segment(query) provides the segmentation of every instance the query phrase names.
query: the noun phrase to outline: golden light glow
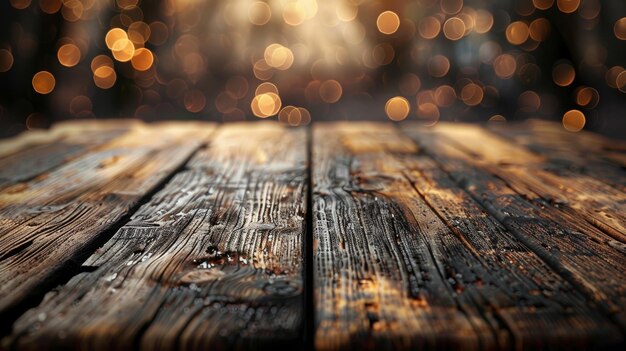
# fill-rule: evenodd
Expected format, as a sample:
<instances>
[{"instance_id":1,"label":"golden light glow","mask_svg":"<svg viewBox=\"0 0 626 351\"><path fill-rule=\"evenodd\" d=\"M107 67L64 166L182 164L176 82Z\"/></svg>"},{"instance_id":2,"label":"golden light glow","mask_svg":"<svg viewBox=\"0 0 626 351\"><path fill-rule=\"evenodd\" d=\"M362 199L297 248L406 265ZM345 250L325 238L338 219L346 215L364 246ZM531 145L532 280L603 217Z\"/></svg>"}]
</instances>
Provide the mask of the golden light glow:
<instances>
[{"instance_id":1,"label":"golden light glow","mask_svg":"<svg viewBox=\"0 0 626 351\"><path fill-rule=\"evenodd\" d=\"M577 10L580 4L580 0L557 0L557 6L561 12L567 13L571 13Z\"/></svg>"},{"instance_id":2,"label":"golden light glow","mask_svg":"<svg viewBox=\"0 0 626 351\"><path fill-rule=\"evenodd\" d=\"M546 10L553 6L554 0L533 0L533 5L538 9L542 10Z\"/></svg>"},{"instance_id":3,"label":"golden light glow","mask_svg":"<svg viewBox=\"0 0 626 351\"><path fill-rule=\"evenodd\" d=\"M583 129L586 122L585 115L581 111L577 110L569 110L563 115L562 122L565 129L572 132L577 132Z\"/></svg>"},{"instance_id":4,"label":"golden light glow","mask_svg":"<svg viewBox=\"0 0 626 351\"><path fill-rule=\"evenodd\" d=\"M60 9L62 4L62 0L39 0L39 5L42 11L48 14L52 14L57 13Z\"/></svg>"},{"instance_id":5,"label":"golden light glow","mask_svg":"<svg viewBox=\"0 0 626 351\"><path fill-rule=\"evenodd\" d=\"M440 112L438 107L434 103L429 102L423 103L418 105L416 113L416 117L418 118L418 121L427 126L434 126L439 120L440 116Z\"/></svg>"},{"instance_id":6,"label":"golden light glow","mask_svg":"<svg viewBox=\"0 0 626 351\"><path fill-rule=\"evenodd\" d=\"M288 48L279 44L275 43L270 45L265 49L264 56L265 61L268 66L281 70L285 70L290 68L294 61L294 57L292 51Z\"/></svg>"},{"instance_id":7,"label":"golden light glow","mask_svg":"<svg viewBox=\"0 0 626 351\"><path fill-rule=\"evenodd\" d=\"M460 18L456 17L452 17L445 21L443 27L443 31L446 38L450 40L458 40L462 38L465 34L465 24Z\"/></svg>"},{"instance_id":8,"label":"golden light glow","mask_svg":"<svg viewBox=\"0 0 626 351\"><path fill-rule=\"evenodd\" d=\"M615 22L614 27L614 33L616 37L617 38L621 40L626 40L626 17L621 18Z\"/></svg>"},{"instance_id":9,"label":"golden light glow","mask_svg":"<svg viewBox=\"0 0 626 351\"><path fill-rule=\"evenodd\" d=\"M461 11L461 10L463 6L463 0L441 0L441 10L445 13L449 15L453 15L456 14Z\"/></svg>"},{"instance_id":10,"label":"golden light glow","mask_svg":"<svg viewBox=\"0 0 626 351\"><path fill-rule=\"evenodd\" d=\"M128 39L120 39L115 42L111 50L114 58L118 61L122 62L126 62L131 60L135 53L135 47L132 41Z\"/></svg>"},{"instance_id":11,"label":"golden light glow","mask_svg":"<svg viewBox=\"0 0 626 351\"><path fill-rule=\"evenodd\" d=\"M72 67L78 64L79 60L80 62L81 54L80 50L75 44L65 44L59 48L57 53L57 57L61 65L68 67Z\"/></svg>"},{"instance_id":12,"label":"golden light glow","mask_svg":"<svg viewBox=\"0 0 626 351\"><path fill-rule=\"evenodd\" d=\"M391 11L385 11L378 15L376 23L378 30L382 33L388 35L395 33L398 29L400 24L400 20L398 16L395 12Z\"/></svg>"},{"instance_id":13,"label":"golden light glow","mask_svg":"<svg viewBox=\"0 0 626 351\"><path fill-rule=\"evenodd\" d=\"M563 62L557 64L553 67L552 74L553 79L555 83L560 86L568 86L574 81L575 77L575 71L572 65L568 63Z\"/></svg>"},{"instance_id":14,"label":"golden light glow","mask_svg":"<svg viewBox=\"0 0 626 351\"><path fill-rule=\"evenodd\" d=\"M515 58L511 55L507 54L503 54L498 56L494 59L493 64L494 70L497 76L502 79L506 79L511 78L514 74L517 68L517 64Z\"/></svg>"},{"instance_id":15,"label":"golden light glow","mask_svg":"<svg viewBox=\"0 0 626 351\"><path fill-rule=\"evenodd\" d=\"M307 17L306 11L304 7L300 2L293 1L286 4L283 11L283 18L285 22L289 25L293 26L297 26L303 23Z\"/></svg>"},{"instance_id":16,"label":"golden light glow","mask_svg":"<svg viewBox=\"0 0 626 351\"><path fill-rule=\"evenodd\" d=\"M594 108L598 103L600 98L599 94L597 90L591 87L583 87L576 90L576 103L583 107L590 108Z\"/></svg>"},{"instance_id":17,"label":"golden light glow","mask_svg":"<svg viewBox=\"0 0 626 351\"><path fill-rule=\"evenodd\" d=\"M205 108L206 104L206 98L204 94L200 91L196 89L190 90L185 93L183 101L185 107L187 111L194 113L199 113Z\"/></svg>"},{"instance_id":18,"label":"golden light glow","mask_svg":"<svg viewBox=\"0 0 626 351\"><path fill-rule=\"evenodd\" d=\"M508 25L506 31L506 37L509 42L514 45L520 45L524 43L528 39L529 35L529 28L525 23L520 21L516 21Z\"/></svg>"},{"instance_id":19,"label":"golden light glow","mask_svg":"<svg viewBox=\"0 0 626 351\"><path fill-rule=\"evenodd\" d=\"M484 95L483 89L478 85L474 83L469 83L462 88L460 96L462 100L466 105L471 106L475 106L481 103L483 99Z\"/></svg>"},{"instance_id":20,"label":"golden light glow","mask_svg":"<svg viewBox=\"0 0 626 351\"><path fill-rule=\"evenodd\" d=\"M93 73L93 79L96 86L102 89L108 89L114 86L117 79L117 75L114 69L110 66L104 64L95 69Z\"/></svg>"},{"instance_id":21,"label":"golden light glow","mask_svg":"<svg viewBox=\"0 0 626 351\"><path fill-rule=\"evenodd\" d=\"M14 59L12 53L8 50L4 49L0 49L0 72L5 72L9 71L12 67L14 62Z\"/></svg>"},{"instance_id":22,"label":"golden light glow","mask_svg":"<svg viewBox=\"0 0 626 351\"><path fill-rule=\"evenodd\" d=\"M258 94L254 97L251 103L251 109L254 115L261 118L265 118L276 115L280 110L282 103L280 98L277 94L272 92Z\"/></svg>"},{"instance_id":23,"label":"golden light glow","mask_svg":"<svg viewBox=\"0 0 626 351\"><path fill-rule=\"evenodd\" d=\"M436 77L441 77L445 76L448 72L450 68L450 62L448 58L442 55L435 55L429 60L428 69L431 76Z\"/></svg>"},{"instance_id":24,"label":"golden light glow","mask_svg":"<svg viewBox=\"0 0 626 351\"><path fill-rule=\"evenodd\" d=\"M266 2L256 1L249 5L248 12L248 18L251 23L260 26L264 25L270 21L271 17L271 8Z\"/></svg>"},{"instance_id":25,"label":"golden light glow","mask_svg":"<svg viewBox=\"0 0 626 351\"><path fill-rule=\"evenodd\" d=\"M400 121L406 119L410 111L410 108L408 100L400 96L390 98L385 105L385 111L389 119L395 121Z\"/></svg>"},{"instance_id":26,"label":"golden light glow","mask_svg":"<svg viewBox=\"0 0 626 351\"><path fill-rule=\"evenodd\" d=\"M55 78L50 72L46 71L40 71L33 76L32 83L33 89L37 92L41 94L48 94L52 92L54 88L56 83Z\"/></svg>"},{"instance_id":27,"label":"golden light glow","mask_svg":"<svg viewBox=\"0 0 626 351\"><path fill-rule=\"evenodd\" d=\"M494 22L493 15L489 11L483 10L477 10L476 13L476 17L475 22L474 29L476 33L482 34L486 33L490 31L492 27Z\"/></svg>"},{"instance_id":28,"label":"golden light glow","mask_svg":"<svg viewBox=\"0 0 626 351\"><path fill-rule=\"evenodd\" d=\"M341 98L342 94L342 86L338 81L334 80L329 80L322 82L319 89L319 93L322 100L327 103L335 103Z\"/></svg>"},{"instance_id":29,"label":"golden light glow","mask_svg":"<svg viewBox=\"0 0 626 351\"><path fill-rule=\"evenodd\" d=\"M112 28L112 29L108 31L105 37L105 41L107 46L110 50L113 50L113 47L116 42L122 39L128 39L128 37L126 33L123 29L119 28Z\"/></svg>"},{"instance_id":30,"label":"golden light glow","mask_svg":"<svg viewBox=\"0 0 626 351\"><path fill-rule=\"evenodd\" d=\"M438 19L433 16L426 17L419 23L418 30L421 36L426 39L432 39L436 37L439 33L441 29L441 24Z\"/></svg>"},{"instance_id":31,"label":"golden light glow","mask_svg":"<svg viewBox=\"0 0 626 351\"><path fill-rule=\"evenodd\" d=\"M135 51L134 55L131 60L131 65L132 63L133 68L139 71L146 71L152 66L154 59L152 52L148 49L144 48L140 48Z\"/></svg>"},{"instance_id":32,"label":"golden light glow","mask_svg":"<svg viewBox=\"0 0 626 351\"><path fill-rule=\"evenodd\" d=\"M540 42L546 40L550 33L550 27L551 29L550 23L547 19L543 18L539 18L530 23L529 30L529 34L532 39Z\"/></svg>"}]
</instances>

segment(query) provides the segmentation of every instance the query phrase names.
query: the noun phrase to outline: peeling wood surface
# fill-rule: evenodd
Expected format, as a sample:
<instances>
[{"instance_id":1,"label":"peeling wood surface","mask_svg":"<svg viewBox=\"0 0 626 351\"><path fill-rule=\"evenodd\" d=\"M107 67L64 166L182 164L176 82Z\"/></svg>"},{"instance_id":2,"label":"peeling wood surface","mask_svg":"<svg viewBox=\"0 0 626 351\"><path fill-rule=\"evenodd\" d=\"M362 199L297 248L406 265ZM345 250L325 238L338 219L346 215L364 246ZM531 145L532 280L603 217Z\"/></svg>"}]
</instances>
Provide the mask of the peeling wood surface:
<instances>
[{"instance_id":1,"label":"peeling wood surface","mask_svg":"<svg viewBox=\"0 0 626 351\"><path fill-rule=\"evenodd\" d=\"M0 142L0 326L2 350L184 350L280 347L330 349L448 349L469 350L602 349L623 347L626 328L626 144L587 132L571 134L556 124L538 121L485 126L441 123L432 128L403 124L359 122L325 123L306 128L290 128L270 122L216 125L200 122L166 122L151 124L125 120L69 122ZM313 305L304 297L312 294Z\"/></svg>"}]
</instances>

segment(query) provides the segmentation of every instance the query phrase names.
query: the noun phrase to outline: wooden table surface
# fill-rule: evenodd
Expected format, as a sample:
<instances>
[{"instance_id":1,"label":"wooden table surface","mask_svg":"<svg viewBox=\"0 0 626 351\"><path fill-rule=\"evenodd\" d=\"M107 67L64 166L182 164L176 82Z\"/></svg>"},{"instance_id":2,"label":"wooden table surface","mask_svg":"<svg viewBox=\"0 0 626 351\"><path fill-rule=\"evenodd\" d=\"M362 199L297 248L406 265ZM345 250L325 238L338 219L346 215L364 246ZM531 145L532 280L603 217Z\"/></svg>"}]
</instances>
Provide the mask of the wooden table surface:
<instances>
[{"instance_id":1,"label":"wooden table surface","mask_svg":"<svg viewBox=\"0 0 626 351\"><path fill-rule=\"evenodd\" d=\"M431 129L415 124L356 122L319 123L307 128L291 128L271 122L216 125L202 122L165 122L153 124L118 120L61 123L48 131L32 131L0 143L0 313L2 350L185 350L276 347L331 349L530 349L607 349L624 347L626 327L626 143L586 132L569 133L556 124L534 120L518 124L470 125L441 123Z\"/></svg>"}]
</instances>

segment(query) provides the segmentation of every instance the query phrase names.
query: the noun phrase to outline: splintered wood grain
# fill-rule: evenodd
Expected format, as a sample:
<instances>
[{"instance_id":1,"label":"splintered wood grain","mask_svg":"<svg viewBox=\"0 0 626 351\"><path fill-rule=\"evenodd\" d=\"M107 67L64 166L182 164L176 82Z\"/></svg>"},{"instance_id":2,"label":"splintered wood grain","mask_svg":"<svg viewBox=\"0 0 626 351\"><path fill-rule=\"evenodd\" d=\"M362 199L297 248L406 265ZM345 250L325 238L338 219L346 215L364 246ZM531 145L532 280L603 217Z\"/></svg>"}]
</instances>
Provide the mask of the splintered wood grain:
<instances>
[{"instance_id":1,"label":"splintered wood grain","mask_svg":"<svg viewBox=\"0 0 626 351\"><path fill-rule=\"evenodd\" d=\"M543 156L531 152L527 149L498 136L478 125L449 124L443 123L431 129L437 136L453 142L468 153L468 157L487 168L494 174L503 179L518 192L531 199L537 195L550 202L559 204L563 211L569 212L573 217L579 217L587 220L617 240L626 243L626 193L589 175L551 166L550 162Z\"/></svg>"},{"instance_id":2,"label":"splintered wood grain","mask_svg":"<svg viewBox=\"0 0 626 351\"><path fill-rule=\"evenodd\" d=\"M87 250L136 205L140 199L156 187L181 165L205 142L214 127L204 123L190 123L190 124L138 126L128 133L87 154L73 160L47 174L26 182L16 184L0 191L0 310L0 314L9 313L32 295L44 293L41 288L53 283L60 273L75 267L75 261L85 256Z\"/></svg>"},{"instance_id":3,"label":"splintered wood grain","mask_svg":"<svg viewBox=\"0 0 626 351\"><path fill-rule=\"evenodd\" d=\"M584 143L590 138L581 137L581 133L574 133L566 131L559 124L538 120L530 120L525 122L515 123L493 123L488 125L490 130L529 150L545 157L548 162L543 165L557 172L561 170L585 174L617 188L622 191L626 191L626 164L620 165L610 161L607 157L607 153L615 154L620 153L626 158L626 147L619 148L619 142L597 136L590 142Z\"/></svg>"},{"instance_id":4,"label":"splintered wood grain","mask_svg":"<svg viewBox=\"0 0 626 351\"><path fill-rule=\"evenodd\" d=\"M51 170L85 153L98 147L130 130L135 123L127 121L116 121L115 124L96 121L89 123L62 123L46 133L47 137L39 138L39 142L18 150L3 157L0 156L0 189L17 183L26 181ZM28 132L21 139L33 139ZM21 144L16 139L10 145Z\"/></svg>"},{"instance_id":5,"label":"splintered wood grain","mask_svg":"<svg viewBox=\"0 0 626 351\"><path fill-rule=\"evenodd\" d=\"M460 137L454 139L445 137L436 131L405 123L401 128L416 141L460 187L466 191L525 245L529 247L557 272L583 293L624 330L626 326L626 264L626 252L622 243L612 239L584 220L558 209L556 205L551 205L539 196L526 193L520 194L507 183L493 173L494 167L487 167L476 153L468 153L466 149L458 144ZM489 140L481 140L482 144L487 144Z\"/></svg>"},{"instance_id":6,"label":"splintered wood grain","mask_svg":"<svg viewBox=\"0 0 626 351\"><path fill-rule=\"evenodd\" d=\"M619 331L602 313L595 311L586 299L528 248L480 208L478 204L455 185L429 158L416 155L416 145L389 125L364 123L314 125L313 140L313 202L316 345L319 349L363 348L482 349L534 349L564 346L581 349L605 344L614 345L622 340Z\"/></svg>"},{"instance_id":7,"label":"splintered wood grain","mask_svg":"<svg viewBox=\"0 0 626 351\"><path fill-rule=\"evenodd\" d=\"M9 344L24 350L64 349L115 350L196 350L298 345L303 319L302 246L306 200L306 135L303 129L289 129L274 123L224 125L218 129L208 148L200 150L180 173L138 210L124 226L86 261L95 271L77 275L57 291L49 293L41 305L25 314L17 321Z\"/></svg>"}]
</instances>

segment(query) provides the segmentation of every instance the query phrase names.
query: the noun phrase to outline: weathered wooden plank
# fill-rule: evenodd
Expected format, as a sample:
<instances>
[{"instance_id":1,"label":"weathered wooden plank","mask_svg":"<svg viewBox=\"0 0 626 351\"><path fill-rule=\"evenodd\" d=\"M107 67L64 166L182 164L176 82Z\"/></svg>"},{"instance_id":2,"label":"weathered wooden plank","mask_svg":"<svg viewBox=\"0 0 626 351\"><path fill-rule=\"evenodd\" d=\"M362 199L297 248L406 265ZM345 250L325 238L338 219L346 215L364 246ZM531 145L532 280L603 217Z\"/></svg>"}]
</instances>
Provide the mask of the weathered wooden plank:
<instances>
[{"instance_id":1,"label":"weathered wooden plank","mask_svg":"<svg viewBox=\"0 0 626 351\"><path fill-rule=\"evenodd\" d=\"M587 301L539 258L485 213L427 158L415 155L415 146L389 125L359 123L315 125L313 141L314 219L316 298L316 346L321 349L398 347L409 348L424 347L433 349L546 348L567 344L576 349L605 343L614 344L620 341L619 331L603 316L587 306ZM407 178L414 182L421 195L417 193Z\"/></svg>"},{"instance_id":2,"label":"weathered wooden plank","mask_svg":"<svg viewBox=\"0 0 626 351\"><path fill-rule=\"evenodd\" d=\"M475 162L482 162L491 172L504 180L517 191L529 198L533 198L537 195L548 201L560 204L563 211L567 211L574 217L578 216L585 219L622 243L626 243L626 193L585 174L572 172L566 169L552 168L545 158L533 153L522 147L498 136L477 125L449 124L443 122L430 130L437 135L452 141L463 149L468 151Z\"/></svg>"},{"instance_id":3,"label":"weathered wooden plank","mask_svg":"<svg viewBox=\"0 0 626 351\"><path fill-rule=\"evenodd\" d=\"M147 203L100 249L84 263L98 269L74 277L62 288L49 294L40 306L28 312L16 322L11 344L24 350L71 349L109 350L113 349L184 350L243 348L297 343L301 333L303 313L302 308L302 245L306 199L306 137L303 129L288 129L272 122L223 126L218 130L209 147L198 152L184 169Z\"/></svg>"},{"instance_id":4,"label":"weathered wooden plank","mask_svg":"<svg viewBox=\"0 0 626 351\"><path fill-rule=\"evenodd\" d=\"M626 328L626 267L624 245L612 239L585 221L568 214L549 204L540 197L529 193L524 194L527 198L519 194L505 182L491 173L495 167L485 167L485 163L457 143L459 139L447 138L440 133L411 124L406 124L401 128L418 143L449 175L493 216L522 242L536 253L556 271L592 300L616 322L622 329Z\"/></svg>"},{"instance_id":5,"label":"weathered wooden plank","mask_svg":"<svg viewBox=\"0 0 626 351\"><path fill-rule=\"evenodd\" d=\"M206 123L166 124L133 128L131 132L108 143L104 146L72 161L51 172L48 176L10 187L0 193L0 221L3 227L0 240L0 315L9 314L32 295L43 293L41 287L53 283L59 273L74 265L101 236L127 214L142 198L162 182L191 156L205 140L214 127Z\"/></svg>"},{"instance_id":6,"label":"weathered wooden plank","mask_svg":"<svg viewBox=\"0 0 626 351\"><path fill-rule=\"evenodd\" d=\"M56 141L66 136L75 134L79 131L85 132L98 131L103 131L126 130L131 126L140 123L134 120L121 119L105 120L86 119L84 120L78 120L64 121L55 123L50 130L39 129L27 131L10 138L0 140L0 159L32 147L36 147Z\"/></svg>"},{"instance_id":7,"label":"weathered wooden plank","mask_svg":"<svg viewBox=\"0 0 626 351\"><path fill-rule=\"evenodd\" d=\"M77 123L61 123L46 134L50 139L56 138L47 142L20 149L18 146L5 145L5 149L18 149L18 150L0 159L0 189L17 183L26 181L43 174L81 155L102 145L116 137L121 136L139 123L124 120L111 123L96 121ZM12 145L21 144L18 140L14 140ZM29 132L22 139L28 139ZM40 143L47 138L39 138Z\"/></svg>"},{"instance_id":8,"label":"weathered wooden plank","mask_svg":"<svg viewBox=\"0 0 626 351\"><path fill-rule=\"evenodd\" d=\"M546 158L547 162L541 165L545 168L557 173L564 170L577 174L585 174L617 188L622 191L626 191L626 169L607 160L608 147L616 141L605 140L599 149L597 143L590 146L584 144L585 138L579 138L579 134L568 132L561 128L556 128L553 123L531 120L526 122L504 124L498 123L488 125L489 129L497 134Z\"/></svg>"}]
</instances>

